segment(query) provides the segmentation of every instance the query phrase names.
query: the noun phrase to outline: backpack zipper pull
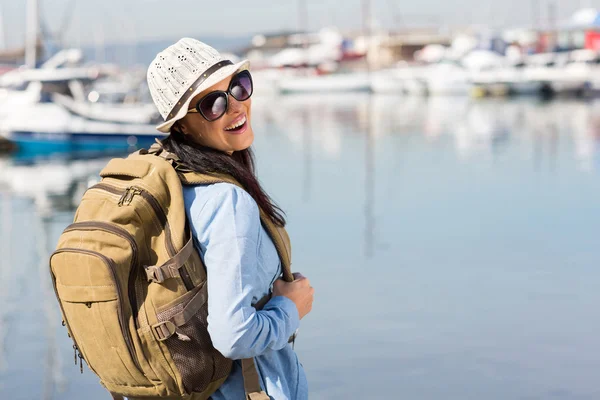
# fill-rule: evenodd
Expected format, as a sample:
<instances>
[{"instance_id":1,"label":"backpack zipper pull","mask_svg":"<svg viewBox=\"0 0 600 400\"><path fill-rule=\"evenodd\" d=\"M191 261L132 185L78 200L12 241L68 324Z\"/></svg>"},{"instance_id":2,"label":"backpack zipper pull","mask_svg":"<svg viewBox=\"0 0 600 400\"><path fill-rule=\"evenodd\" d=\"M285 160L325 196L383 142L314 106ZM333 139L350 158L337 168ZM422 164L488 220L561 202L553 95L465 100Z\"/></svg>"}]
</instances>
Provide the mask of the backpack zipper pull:
<instances>
[{"instance_id":1,"label":"backpack zipper pull","mask_svg":"<svg viewBox=\"0 0 600 400\"><path fill-rule=\"evenodd\" d=\"M63 323L61 323L63 327L66 327L66 323L63 319L62 322ZM67 328L67 335L70 339L71 338L71 334L69 332Z\"/></svg>"},{"instance_id":2,"label":"backpack zipper pull","mask_svg":"<svg viewBox=\"0 0 600 400\"><path fill-rule=\"evenodd\" d=\"M135 195L138 195L142 193L142 190L135 187L130 187L125 190L125 191L119 200L118 205L120 207L126 205L130 205Z\"/></svg>"},{"instance_id":3,"label":"backpack zipper pull","mask_svg":"<svg viewBox=\"0 0 600 400\"><path fill-rule=\"evenodd\" d=\"M123 193L120 198L118 202L118 206L120 207L124 205L123 204L125 200L128 195L131 188L127 188Z\"/></svg>"},{"instance_id":4,"label":"backpack zipper pull","mask_svg":"<svg viewBox=\"0 0 600 400\"><path fill-rule=\"evenodd\" d=\"M78 357L79 357L80 373L83 374L83 367L82 363L83 357L79 351Z\"/></svg>"}]
</instances>

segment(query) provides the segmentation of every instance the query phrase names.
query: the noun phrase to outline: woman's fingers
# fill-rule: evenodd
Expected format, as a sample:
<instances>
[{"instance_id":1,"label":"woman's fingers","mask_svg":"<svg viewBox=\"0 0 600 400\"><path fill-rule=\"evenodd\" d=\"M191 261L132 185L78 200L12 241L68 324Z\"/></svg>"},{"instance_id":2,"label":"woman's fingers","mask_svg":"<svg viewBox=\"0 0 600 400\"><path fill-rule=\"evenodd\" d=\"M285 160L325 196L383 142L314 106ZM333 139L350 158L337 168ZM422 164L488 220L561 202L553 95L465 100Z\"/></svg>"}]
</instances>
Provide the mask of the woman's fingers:
<instances>
[{"instance_id":1,"label":"woman's fingers","mask_svg":"<svg viewBox=\"0 0 600 400\"><path fill-rule=\"evenodd\" d=\"M293 273L294 280L299 280L305 278L300 272L297 272Z\"/></svg>"}]
</instances>

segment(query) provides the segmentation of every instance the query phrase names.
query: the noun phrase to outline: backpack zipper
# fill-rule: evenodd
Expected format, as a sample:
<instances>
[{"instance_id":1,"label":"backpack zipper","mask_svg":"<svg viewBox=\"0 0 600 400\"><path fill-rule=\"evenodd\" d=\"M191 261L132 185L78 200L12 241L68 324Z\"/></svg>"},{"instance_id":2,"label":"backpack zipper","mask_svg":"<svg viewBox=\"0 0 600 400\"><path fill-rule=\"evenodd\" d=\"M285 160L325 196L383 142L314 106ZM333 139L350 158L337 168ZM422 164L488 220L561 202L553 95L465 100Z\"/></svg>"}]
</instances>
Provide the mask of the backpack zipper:
<instances>
[{"instance_id":1,"label":"backpack zipper","mask_svg":"<svg viewBox=\"0 0 600 400\"><path fill-rule=\"evenodd\" d=\"M53 288L61 310L61 314L63 317L62 325L67 328L67 333L68 337L72 340L73 344L74 354L74 360L76 366L77 364L77 357L79 352L80 368L80 372L83 373L82 362L83 358L75 338L70 332L71 332L70 328L66 322L66 314L58 293L55 276L52 270L51 262L54 252L50 258L49 265L50 273L53 285ZM93 371L92 367L89 368Z\"/></svg>"},{"instance_id":2,"label":"backpack zipper","mask_svg":"<svg viewBox=\"0 0 600 400\"><path fill-rule=\"evenodd\" d=\"M140 195L150 206L153 210L165 232L166 249L169 256L170 257L176 256L177 252L173 244L170 226L166 214L157 199L145 189L135 186L131 186L125 189L118 188L105 183L99 183L89 188L88 190L95 189L106 191L113 194L121 196L118 203L119 206L128 206L136 195ZM185 286L188 291L192 290L194 286L193 282L186 267L184 266L180 268L180 276Z\"/></svg>"},{"instance_id":3,"label":"backpack zipper","mask_svg":"<svg viewBox=\"0 0 600 400\"><path fill-rule=\"evenodd\" d=\"M92 250L73 248L61 248L53 253L51 259L57 254L65 252L72 252L94 256L100 259L108 266L111 273L112 279L115 284L116 288L118 306L117 308L119 321L122 334L125 340L125 343L131 358L138 369L141 373L143 371L137 359L131 335L126 323L124 315L123 305L121 297L121 287L117 278L117 267L114 261L100 253ZM59 299L55 280L53 278L54 287L60 304L60 297Z\"/></svg>"},{"instance_id":4,"label":"backpack zipper","mask_svg":"<svg viewBox=\"0 0 600 400\"><path fill-rule=\"evenodd\" d=\"M137 316L138 312L137 308L138 306L135 289L135 276L138 266L138 247L136 241L130 233L121 227L104 222L94 221L87 221L85 222L77 222L70 225L65 229L63 233L70 232L76 230L90 231L91 230L102 230L116 235L128 241L132 249L132 260L130 268L130 273L128 279L128 295L135 327L138 328Z\"/></svg>"}]
</instances>

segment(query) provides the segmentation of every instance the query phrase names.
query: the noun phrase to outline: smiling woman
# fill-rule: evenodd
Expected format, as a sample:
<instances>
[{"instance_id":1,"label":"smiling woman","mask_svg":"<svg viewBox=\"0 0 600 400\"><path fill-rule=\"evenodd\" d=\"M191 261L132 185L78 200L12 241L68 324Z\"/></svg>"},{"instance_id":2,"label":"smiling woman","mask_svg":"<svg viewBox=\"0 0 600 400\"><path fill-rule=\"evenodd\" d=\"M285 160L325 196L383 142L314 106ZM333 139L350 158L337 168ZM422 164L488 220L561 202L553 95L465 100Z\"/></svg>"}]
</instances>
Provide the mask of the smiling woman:
<instances>
[{"instance_id":1,"label":"smiling woman","mask_svg":"<svg viewBox=\"0 0 600 400\"><path fill-rule=\"evenodd\" d=\"M309 396L305 374L291 345L301 319L311 311L314 291L307 278L298 273L292 275L289 269L291 253L283 213L262 188L255 175L253 154L250 147L254 140L251 111L253 84L248 61L235 63L223 59L215 49L194 39L184 38L158 54L148 69L148 84L154 101L165 121L157 127L160 131L171 134L161 142L162 150L174 159L179 168L219 179L219 183L184 186L183 191L186 215L194 237L194 243L205 265L207 274L208 314L204 321L213 346L224 357L234 361L223 383L210 395L210 399L305 399ZM194 375L216 374L212 369L191 371L189 367L183 383L195 381ZM169 349L177 354L173 362L198 356L192 351L182 355L180 350ZM265 229L261 217L276 227L276 237Z\"/></svg>"},{"instance_id":2,"label":"smiling woman","mask_svg":"<svg viewBox=\"0 0 600 400\"><path fill-rule=\"evenodd\" d=\"M251 75L247 70L242 70L232 77L216 84L195 96L190 102L196 107L188 109L188 114L174 124L178 127L184 135L192 136L189 138L199 144L231 154L235 151L241 151L249 148L253 141L254 137L250 122L251 102L251 97L253 89Z\"/></svg>"}]
</instances>

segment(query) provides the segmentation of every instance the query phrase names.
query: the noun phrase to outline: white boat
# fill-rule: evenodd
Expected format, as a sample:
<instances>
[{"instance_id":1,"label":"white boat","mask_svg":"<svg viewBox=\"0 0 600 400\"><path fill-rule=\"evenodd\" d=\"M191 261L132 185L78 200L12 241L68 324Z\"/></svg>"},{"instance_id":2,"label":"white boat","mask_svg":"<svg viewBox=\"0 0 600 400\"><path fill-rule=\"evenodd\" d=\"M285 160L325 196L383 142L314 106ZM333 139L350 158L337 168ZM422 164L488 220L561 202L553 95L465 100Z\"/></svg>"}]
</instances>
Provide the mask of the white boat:
<instances>
[{"instance_id":1,"label":"white boat","mask_svg":"<svg viewBox=\"0 0 600 400\"><path fill-rule=\"evenodd\" d=\"M521 96L539 95L543 89L543 82L535 80L531 80L527 77L524 64L519 64L510 68L506 68L500 72L501 78L507 83L510 94Z\"/></svg>"},{"instance_id":2,"label":"white boat","mask_svg":"<svg viewBox=\"0 0 600 400\"><path fill-rule=\"evenodd\" d=\"M582 87L581 73L578 77L579 64L569 67L574 72L566 73L566 66L569 55L562 53L542 53L528 56L518 63L498 66L498 67L485 69L472 73L472 81L476 86L489 91L489 88L501 86L505 87L507 92L514 95L535 95L565 92L569 90Z\"/></svg>"},{"instance_id":3,"label":"white boat","mask_svg":"<svg viewBox=\"0 0 600 400\"><path fill-rule=\"evenodd\" d=\"M447 60L429 66L425 79L426 81L428 92L431 95L465 96L469 95L473 87L469 71L458 63Z\"/></svg>"},{"instance_id":4,"label":"white boat","mask_svg":"<svg viewBox=\"0 0 600 400\"><path fill-rule=\"evenodd\" d=\"M472 87L480 90L470 91L474 96L488 95L505 95L509 93L510 84L516 78L513 74L514 70L506 65L509 63L508 58L493 51L485 50L473 50L465 55L461 60L461 65L467 69Z\"/></svg>"},{"instance_id":5,"label":"white boat","mask_svg":"<svg viewBox=\"0 0 600 400\"><path fill-rule=\"evenodd\" d=\"M547 95L553 92L552 83L559 79L562 72L562 68L566 62L567 57L565 54L549 53L541 53L532 55L525 58L525 64L523 72L524 81L529 82L537 82L540 86L542 93Z\"/></svg>"},{"instance_id":6,"label":"white boat","mask_svg":"<svg viewBox=\"0 0 600 400\"><path fill-rule=\"evenodd\" d=\"M286 74L282 70L276 69L266 68L268 69L252 70L252 77L254 90L253 93L253 97L262 96L264 95L269 96L275 94L279 92L278 85L279 80L283 78Z\"/></svg>"},{"instance_id":7,"label":"white boat","mask_svg":"<svg viewBox=\"0 0 600 400\"><path fill-rule=\"evenodd\" d=\"M427 67L422 65L398 65L393 71L395 78L401 81L403 92L406 94L416 96L423 96L427 95L427 88L426 79Z\"/></svg>"},{"instance_id":8,"label":"white boat","mask_svg":"<svg viewBox=\"0 0 600 400\"><path fill-rule=\"evenodd\" d=\"M57 93L53 93L51 97L53 103L61 106L74 115L94 121L99 121L116 124L146 124L156 119L157 115L156 107L151 103L114 104L106 103L96 103L83 100L76 100L72 97Z\"/></svg>"},{"instance_id":9,"label":"white boat","mask_svg":"<svg viewBox=\"0 0 600 400\"><path fill-rule=\"evenodd\" d=\"M569 53L569 59L556 75L551 83L552 90L556 94L582 94L587 88L589 84L600 72L599 61L600 63L600 56L597 51L589 50L577 50Z\"/></svg>"},{"instance_id":10,"label":"white boat","mask_svg":"<svg viewBox=\"0 0 600 400\"><path fill-rule=\"evenodd\" d=\"M474 50L467 53L459 59L447 58L439 62L430 65L426 77L429 94L434 95L453 95L466 96L470 94L476 85L484 85L490 90L498 90L502 91L503 83L499 74L506 63L505 57L495 52L486 50Z\"/></svg>"},{"instance_id":11,"label":"white boat","mask_svg":"<svg viewBox=\"0 0 600 400\"><path fill-rule=\"evenodd\" d=\"M98 97L96 92L88 92L86 84L105 74L84 73L85 70L98 71L97 67L68 67L55 62L60 53L40 68L33 70L25 68L14 71L4 82L8 87L0 90L0 135L16 144L20 151L28 153L35 152L78 151L90 148L121 149L125 150L151 144L156 136L163 136L154 128L160 117L151 103L104 103L96 101ZM20 86L25 85L25 90L18 90L11 86L16 83Z\"/></svg>"},{"instance_id":12,"label":"white boat","mask_svg":"<svg viewBox=\"0 0 600 400\"><path fill-rule=\"evenodd\" d=\"M299 93L322 92L346 92L367 91L371 91L371 81L368 73L357 72L359 73L346 73L311 76L290 76L280 80L278 84L279 91L283 93Z\"/></svg>"},{"instance_id":13,"label":"white boat","mask_svg":"<svg viewBox=\"0 0 600 400\"><path fill-rule=\"evenodd\" d=\"M481 88L488 94L496 94L501 91L502 94L521 95L539 95L542 90L543 82L530 80L526 77L525 64L520 65L509 66L477 72L472 75L473 84Z\"/></svg>"},{"instance_id":14,"label":"white boat","mask_svg":"<svg viewBox=\"0 0 600 400\"><path fill-rule=\"evenodd\" d=\"M400 94L404 92L405 88L405 83L403 79L396 74L394 70L380 70L382 71L373 72L371 75L371 91L375 93L385 93Z\"/></svg>"},{"instance_id":15,"label":"white boat","mask_svg":"<svg viewBox=\"0 0 600 400\"><path fill-rule=\"evenodd\" d=\"M426 82L424 79L414 78L412 79L408 79L403 82L404 92L409 95L418 96L426 96L428 93L428 87Z\"/></svg>"},{"instance_id":16,"label":"white boat","mask_svg":"<svg viewBox=\"0 0 600 400\"><path fill-rule=\"evenodd\" d=\"M60 152L82 153L91 151L130 150L152 144L155 138L165 135L156 131L154 123L119 122L93 119L85 116L75 114L66 107L54 102L38 102L15 110L0 122L0 134L16 145L21 157L26 157L31 154L46 154Z\"/></svg>"}]
</instances>

